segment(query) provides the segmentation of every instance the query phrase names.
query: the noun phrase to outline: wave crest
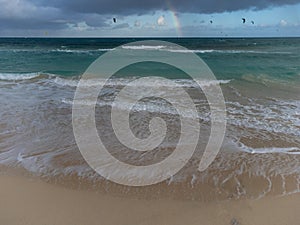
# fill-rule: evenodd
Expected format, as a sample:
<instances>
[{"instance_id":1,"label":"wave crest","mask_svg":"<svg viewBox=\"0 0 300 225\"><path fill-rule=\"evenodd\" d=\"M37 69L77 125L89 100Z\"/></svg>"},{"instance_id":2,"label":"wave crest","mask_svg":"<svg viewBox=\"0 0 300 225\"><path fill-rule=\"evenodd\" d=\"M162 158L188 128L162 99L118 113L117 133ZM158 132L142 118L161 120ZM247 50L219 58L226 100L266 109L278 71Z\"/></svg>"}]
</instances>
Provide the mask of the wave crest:
<instances>
[{"instance_id":1,"label":"wave crest","mask_svg":"<svg viewBox=\"0 0 300 225\"><path fill-rule=\"evenodd\" d=\"M9 81L17 81L28 80L39 77L42 74L39 72L34 72L32 73L0 73L0 80Z\"/></svg>"}]
</instances>

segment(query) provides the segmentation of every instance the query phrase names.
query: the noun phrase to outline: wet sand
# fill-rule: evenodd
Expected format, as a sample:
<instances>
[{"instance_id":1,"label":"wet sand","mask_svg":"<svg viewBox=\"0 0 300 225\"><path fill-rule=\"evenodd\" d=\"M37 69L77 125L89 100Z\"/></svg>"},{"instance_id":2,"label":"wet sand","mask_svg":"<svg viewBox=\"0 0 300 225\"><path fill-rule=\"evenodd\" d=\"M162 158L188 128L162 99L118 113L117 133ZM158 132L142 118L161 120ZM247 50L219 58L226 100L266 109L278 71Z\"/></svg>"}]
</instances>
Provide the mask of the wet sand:
<instances>
[{"instance_id":1,"label":"wet sand","mask_svg":"<svg viewBox=\"0 0 300 225\"><path fill-rule=\"evenodd\" d=\"M179 224L196 225L202 224L209 225L292 225L299 224L300 218L299 210L300 200L300 194L295 194L281 197L267 196L259 200L251 200L243 199L239 200L217 201L188 201L164 199L152 200L146 200L140 199L115 197L107 194L97 193L93 191L75 190L60 186L43 182L34 178L30 178L11 175L0 175L0 224L15 225L41 225L45 224L58 225L93 225L95 224L112 225L175 225Z\"/></svg>"}]
</instances>

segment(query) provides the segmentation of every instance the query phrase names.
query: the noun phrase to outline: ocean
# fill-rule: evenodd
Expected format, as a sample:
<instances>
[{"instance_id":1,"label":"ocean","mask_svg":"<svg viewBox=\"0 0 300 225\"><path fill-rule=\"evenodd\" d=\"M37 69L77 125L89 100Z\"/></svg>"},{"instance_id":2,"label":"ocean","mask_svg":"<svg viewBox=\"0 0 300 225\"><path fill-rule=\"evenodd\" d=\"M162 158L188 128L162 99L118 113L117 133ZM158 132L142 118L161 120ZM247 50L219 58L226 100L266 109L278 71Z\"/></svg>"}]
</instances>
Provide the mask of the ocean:
<instances>
[{"instance_id":1,"label":"ocean","mask_svg":"<svg viewBox=\"0 0 300 225\"><path fill-rule=\"evenodd\" d=\"M154 39L171 42L189 49L178 53L182 54L195 53L210 67L222 89L225 98L227 127L221 151L208 169L202 172L196 171L201 155L203 142L199 144L199 149L187 165L177 174L166 181L149 187L131 188L118 185L106 180L91 169L81 155L75 141L72 125L72 103L77 84L82 75L94 60L121 45L145 39L133 38L0 38L0 165L7 170L20 169L49 181L65 184L77 188L90 188L114 193L131 194L152 197L166 196L190 199L222 199L247 197L252 198L260 198L269 194L284 195L300 191L300 38L170 38ZM144 103L135 109L132 128L137 136L143 137L148 135L147 125L153 116L160 115L170 123L170 134L159 150L148 154L132 155L118 144L109 125L109 111L116 93L130 82L141 75L154 76L161 76L172 79L185 88L195 101L200 112L199 117L203 127L203 138L209 133L209 107L204 96L197 92L191 81L179 71L173 68L148 62L128 68L120 72L117 77L110 82L98 98L96 118L99 123L99 133L115 157L120 157L134 164L159 160L169 155L177 141L180 128L176 114L168 102L152 100ZM162 46L154 46L148 51L175 51ZM132 53L148 46L131 46Z\"/></svg>"}]
</instances>

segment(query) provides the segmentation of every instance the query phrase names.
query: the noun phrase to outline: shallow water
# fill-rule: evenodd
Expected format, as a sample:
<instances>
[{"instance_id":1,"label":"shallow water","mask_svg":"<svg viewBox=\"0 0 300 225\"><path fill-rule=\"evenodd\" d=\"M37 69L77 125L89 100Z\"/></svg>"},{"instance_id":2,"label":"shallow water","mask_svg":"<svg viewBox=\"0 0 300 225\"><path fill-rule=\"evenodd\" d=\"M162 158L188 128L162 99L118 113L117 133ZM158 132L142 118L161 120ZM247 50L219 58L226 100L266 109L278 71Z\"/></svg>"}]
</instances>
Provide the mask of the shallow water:
<instances>
[{"instance_id":1,"label":"shallow water","mask_svg":"<svg viewBox=\"0 0 300 225\"><path fill-rule=\"evenodd\" d=\"M109 192L136 193L146 194L150 197L167 196L197 199L205 199L218 198L222 199L246 197L259 198L269 194L283 195L299 191L300 177L300 94L300 39L165 39L184 46L191 50L179 52L182 54L193 52L199 55L211 68L219 82L207 82L202 84L208 88L220 83L226 101L227 119L227 130L222 149L217 158L205 172L196 171L210 131L210 115L207 100L195 83L183 76L178 71L171 68L147 63L136 65L120 72L117 77L109 81L99 96L96 109L96 117L98 132L113 155L125 161L136 165L153 163L161 160L171 154L178 140L180 125L176 111L169 103L158 99L138 102L131 115L131 127L136 137L145 138L149 134L148 125L151 118L159 115L168 122L170 132L159 148L146 154L133 154L116 140L109 122L110 109L117 93L137 77L141 75L162 75L172 77L177 85L184 88L193 99L199 112L202 136L197 150L191 161L175 176L163 183L149 187L139 188L122 187L106 181L94 172L83 159L76 145L72 128L72 103L77 84L81 75L92 61L107 51L113 51L118 45L137 40L133 39L0 39L0 163L7 166L24 168L32 173L50 180L57 180L63 183L69 180L74 185L80 187L84 182L88 186ZM176 49L169 49L164 46L130 46L132 52L141 50L178 52ZM182 115L187 117L191 114L187 107ZM116 106L121 109L126 107L127 101ZM145 87L151 87L152 83L144 83ZM87 100L81 104L91 104Z\"/></svg>"}]
</instances>

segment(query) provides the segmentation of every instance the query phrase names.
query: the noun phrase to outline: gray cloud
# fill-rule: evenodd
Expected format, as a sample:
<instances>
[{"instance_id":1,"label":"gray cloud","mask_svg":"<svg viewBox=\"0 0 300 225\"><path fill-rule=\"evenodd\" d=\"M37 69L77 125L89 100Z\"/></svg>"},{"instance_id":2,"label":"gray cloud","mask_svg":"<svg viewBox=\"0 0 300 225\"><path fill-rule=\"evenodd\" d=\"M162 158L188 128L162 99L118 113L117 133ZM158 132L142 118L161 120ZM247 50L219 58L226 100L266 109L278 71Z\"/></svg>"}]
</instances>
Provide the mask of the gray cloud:
<instances>
[{"instance_id":1,"label":"gray cloud","mask_svg":"<svg viewBox=\"0 0 300 225\"><path fill-rule=\"evenodd\" d=\"M1 7L0 10L0 35L3 29L7 29L11 30L15 29L24 30L30 29L31 30L59 30L68 28L70 24L74 24L74 27L76 27L78 23L85 22L88 26L93 27L104 27L109 25L105 23L105 17L101 15L93 13L82 13L78 12L74 13L64 9L46 5L36 4L36 2L28 0L0 0Z\"/></svg>"},{"instance_id":2,"label":"gray cloud","mask_svg":"<svg viewBox=\"0 0 300 225\"><path fill-rule=\"evenodd\" d=\"M123 24L119 24L113 27L113 29L121 29L130 27L128 23L121 23Z\"/></svg>"},{"instance_id":3,"label":"gray cloud","mask_svg":"<svg viewBox=\"0 0 300 225\"><path fill-rule=\"evenodd\" d=\"M50 1L42 0L33 0L40 5L46 5L63 9L69 11L85 13L114 14L128 15L131 14L142 14L157 10L165 10L169 8L169 6L166 1L158 0L149 0L145 1L137 0L88 0L90 1L82 0L54 0ZM247 9L260 10L268 7L299 3L299 0L232 0L228 1L212 0L184 0L186 1L178 0L170 0L171 4L177 11L182 13L186 12L199 13L212 13L230 11L228 12L239 10Z\"/></svg>"},{"instance_id":4,"label":"gray cloud","mask_svg":"<svg viewBox=\"0 0 300 225\"><path fill-rule=\"evenodd\" d=\"M111 18L115 16L119 18L128 15L135 15L152 14L157 10L167 10L171 7L165 1L159 0L0 0L0 35L6 30L56 30L73 29L74 31L87 30L92 30L111 26L113 30L130 27L128 23L112 25ZM271 7L276 6L300 3L300 0L232 0L228 1L212 0L170 0L172 7L174 7L178 13L211 13L228 12L245 9L258 10ZM142 22L138 21L133 25L139 27Z\"/></svg>"}]
</instances>

